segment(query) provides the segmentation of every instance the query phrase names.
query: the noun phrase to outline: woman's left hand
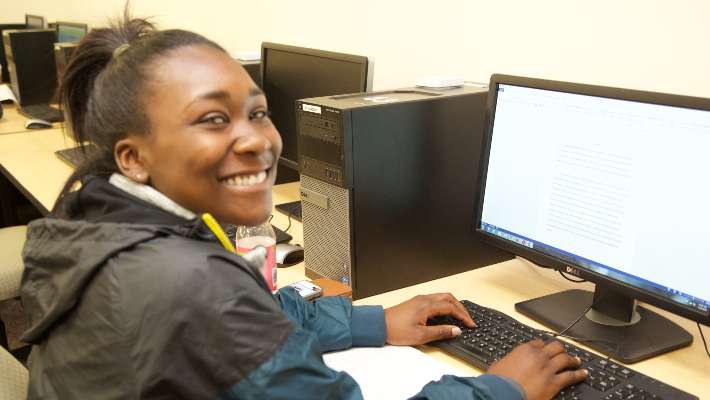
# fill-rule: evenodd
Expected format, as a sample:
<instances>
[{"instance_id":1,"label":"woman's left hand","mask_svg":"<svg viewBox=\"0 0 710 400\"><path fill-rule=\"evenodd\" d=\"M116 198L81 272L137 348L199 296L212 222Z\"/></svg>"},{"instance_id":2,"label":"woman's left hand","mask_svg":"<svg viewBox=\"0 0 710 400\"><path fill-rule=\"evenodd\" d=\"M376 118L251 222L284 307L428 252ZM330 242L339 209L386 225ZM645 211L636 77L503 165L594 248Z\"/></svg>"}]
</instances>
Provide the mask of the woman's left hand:
<instances>
[{"instance_id":1,"label":"woman's left hand","mask_svg":"<svg viewBox=\"0 0 710 400\"><path fill-rule=\"evenodd\" d=\"M440 294L420 295L398 305L385 309L385 320L387 332L386 342L393 345L415 345L427 343L432 341L456 337L461 334L461 330L453 325L446 325L426 326L427 320L435 316L449 315L461 321L468 327L476 326L464 306L450 293L438 293Z\"/></svg>"}]
</instances>

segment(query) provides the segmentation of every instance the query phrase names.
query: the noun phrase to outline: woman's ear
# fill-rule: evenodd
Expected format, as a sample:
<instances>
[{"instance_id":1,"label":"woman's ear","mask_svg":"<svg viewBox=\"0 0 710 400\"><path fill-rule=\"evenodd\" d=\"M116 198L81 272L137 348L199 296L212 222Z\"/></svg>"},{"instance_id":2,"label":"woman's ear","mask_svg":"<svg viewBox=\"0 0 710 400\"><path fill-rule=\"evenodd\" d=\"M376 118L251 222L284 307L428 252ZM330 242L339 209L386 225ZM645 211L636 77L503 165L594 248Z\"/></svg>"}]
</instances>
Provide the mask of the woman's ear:
<instances>
[{"instance_id":1,"label":"woman's ear","mask_svg":"<svg viewBox=\"0 0 710 400\"><path fill-rule=\"evenodd\" d=\"M139 136L128 136L118 141L114 148L114 156L117 165L122 174L137 183L146 184L149 182L150 178L148 170L148 159L149 161L148 151L145 140Z\"/></svg>"}]
</instances>

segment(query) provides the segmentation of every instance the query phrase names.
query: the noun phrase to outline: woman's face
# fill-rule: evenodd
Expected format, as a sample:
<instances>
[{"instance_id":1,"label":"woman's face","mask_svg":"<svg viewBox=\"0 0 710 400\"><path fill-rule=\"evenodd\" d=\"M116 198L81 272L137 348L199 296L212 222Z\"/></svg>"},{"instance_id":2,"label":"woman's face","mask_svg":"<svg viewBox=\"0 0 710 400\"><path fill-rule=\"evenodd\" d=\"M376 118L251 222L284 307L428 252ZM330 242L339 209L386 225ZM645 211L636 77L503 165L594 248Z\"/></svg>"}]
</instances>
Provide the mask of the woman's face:
<instances>
[{"instance_id":1,"label":"woman's face","mask_svg":"<svg viewBox=\"0 0 710 400\"><path fill-rule=\"evenodd\" d=\"M265 221L272 211L271 189L275 179L277 162L282 148L281 138L268 116L266 98L240 64L223 52L205 45L194 45L179 48L158 59L151 70L152 77L146 89L145 110L150 126L140 152L149 184L182 206L196 213L210 212L218 221L244 225L255 225Z\"/></svg>"}]
</instances>

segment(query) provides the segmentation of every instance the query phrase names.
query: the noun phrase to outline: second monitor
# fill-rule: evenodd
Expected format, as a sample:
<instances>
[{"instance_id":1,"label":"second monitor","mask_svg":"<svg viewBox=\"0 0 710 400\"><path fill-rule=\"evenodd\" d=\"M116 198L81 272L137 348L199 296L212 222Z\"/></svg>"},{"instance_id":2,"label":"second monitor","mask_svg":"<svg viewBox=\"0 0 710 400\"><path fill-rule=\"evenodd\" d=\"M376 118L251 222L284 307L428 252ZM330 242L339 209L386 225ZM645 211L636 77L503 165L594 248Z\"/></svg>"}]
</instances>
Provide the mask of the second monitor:
<instances>
[{"instance_id":1,"label":"second monitor","mask_svg":"<svg viewBox=\"0 0 710 400\"><path fill-rule=\"evenodd\" d=\"M271 119L281 135L283 142L283 150L279 163L279 175L276 183L294 182L299 180L298 163L298 136L297 132L295 103L298 99L372 91L373 63L369 57L274 43L263 42L261 52L261 71L262 85L272 113ZM286 213L300 219L300 208L291 205Z\"/></svg>"}]
</instances>

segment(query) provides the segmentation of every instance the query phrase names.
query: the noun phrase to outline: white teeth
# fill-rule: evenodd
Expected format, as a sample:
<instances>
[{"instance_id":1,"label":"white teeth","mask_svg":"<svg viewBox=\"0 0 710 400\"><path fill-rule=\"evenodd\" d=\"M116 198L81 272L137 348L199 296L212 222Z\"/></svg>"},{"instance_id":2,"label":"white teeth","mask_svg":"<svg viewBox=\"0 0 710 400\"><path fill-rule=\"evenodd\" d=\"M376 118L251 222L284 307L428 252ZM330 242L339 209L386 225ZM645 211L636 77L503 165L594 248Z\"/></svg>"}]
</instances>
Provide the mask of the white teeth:
<instances>
[{"instance_id":1,"label":"white teeth","mask_svg":"<svg viewBox=\"0 0 710 400\"><path fill-rule=\"evenodd\" d=\"M261 183L266 180L267 174L264 170L256 174L246 175L241 175L235 176L222 181L228 185L235 186L253 186Z\"/></svg>"}]
</instances>

